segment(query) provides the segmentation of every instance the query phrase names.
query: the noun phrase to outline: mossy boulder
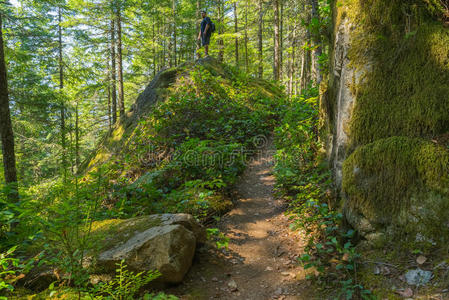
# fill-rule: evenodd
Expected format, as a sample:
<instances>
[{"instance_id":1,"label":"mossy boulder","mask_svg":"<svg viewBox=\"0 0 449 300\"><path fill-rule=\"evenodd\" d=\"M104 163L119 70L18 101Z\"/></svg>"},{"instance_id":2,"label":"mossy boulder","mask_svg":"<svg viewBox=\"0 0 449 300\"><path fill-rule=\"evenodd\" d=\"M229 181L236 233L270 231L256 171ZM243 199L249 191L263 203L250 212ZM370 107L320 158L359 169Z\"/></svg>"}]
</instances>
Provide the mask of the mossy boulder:
<instances>
[{"instance_id":1,"label":"mossy boulder","mask_svg":"<svg viewBox=\"0 0 449 300\"><path fill-rule=\"evenodd\" d=\"M374 142L356 149L344 163L343 172L343 191L347 200L345 204L345 213L349 222L364 236L374 240L385 236L377 233L388 233L387 237L398 228L415 238L441 243L449 241L449 151L444 147L422 139L403 137L391 137Z\"/></svg>"},{"instance_id":2,"label":"mossy boulder","mask_svg":"<svg viewBox=\"0 0 449 300\"><path fill-rule=\"evenodd\" d=\"M437 243L449 238L446 212L448 205L448 149L443 145L437 145L435 141L449 133L449 30L431 2L423 0L400 1L362 0L334 0L333 19L334 28L329 81L322 92L321 111L323 130L329 133L327 137L328 156L335 175L337 189L341 193L346 217L350 223L358 229L363 236L371 240L390 239L397 234L406 234Z\"/></svg>"},{"instance_id":3,"label":"mossy boulder","mask_svg":"<svg viewBox=\"0 0 449 300\"><path fill-rule=\"evenodd\" d=\"M177 283L181 282L184 276L190 268L197 244L205 243L206 239L205 229L189 214L162 214L145 216L124 220L109 220L93 223L93 236L99 243L99 248L93 258L95 273L113 274L117 268L117 264L123 260L129 269L138 272L154 270L159 270L162 275L159 282Z\"/></svg>"}]
</instances>

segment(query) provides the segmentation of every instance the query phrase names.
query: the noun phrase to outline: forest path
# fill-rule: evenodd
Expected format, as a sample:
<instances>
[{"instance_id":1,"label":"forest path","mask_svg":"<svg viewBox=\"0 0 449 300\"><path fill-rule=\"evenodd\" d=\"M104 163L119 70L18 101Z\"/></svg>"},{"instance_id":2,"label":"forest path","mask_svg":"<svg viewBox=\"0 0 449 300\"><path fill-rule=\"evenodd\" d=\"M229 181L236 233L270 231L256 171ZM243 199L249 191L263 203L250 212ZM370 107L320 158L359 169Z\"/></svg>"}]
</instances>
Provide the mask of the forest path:
<instances>
[{"instance_id":1,"label":"forest path","mask_svg":"<svg viewBox=\"0 0 449 300\"><path fill-rule=\"evenodd\" d=\"M217 226L230 240L228 249L217 250L210 246L199 249L192 267L182 284L166 291L176 295L183 299L312 299L308 290L308 282L304 280L304 271L297 263L297 258L302 252L303 242L300 235L290 230L288 220L283 213L287 206L283 201L275 198L273 194L275 179L273 172L273 159L274 149L271 141L267 141L265 145L249 164L236 187L237 201L235 206L232 210L222 217Z\"/></svg>"}]
</instances>

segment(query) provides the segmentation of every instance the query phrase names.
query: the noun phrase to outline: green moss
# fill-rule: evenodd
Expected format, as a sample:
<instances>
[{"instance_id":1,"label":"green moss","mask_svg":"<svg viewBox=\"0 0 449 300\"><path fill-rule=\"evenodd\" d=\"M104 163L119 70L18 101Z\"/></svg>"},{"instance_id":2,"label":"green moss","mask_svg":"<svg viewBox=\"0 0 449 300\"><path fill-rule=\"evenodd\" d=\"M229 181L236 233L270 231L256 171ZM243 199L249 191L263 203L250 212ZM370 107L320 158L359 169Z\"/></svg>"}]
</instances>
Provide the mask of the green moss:
<instances>
[{"instance_id":1,"label":"green moss","mask_svg":"<svg viewBox=\"0 0 449 300\"><path fill-rule=\"evenodd\" d=\"M421 0L405 2L400 0L387 1L373 0L349 0L341 3L337 10L337 24L347 17L354 23L355 30L352 34L349 56L353 68L360 71L368 69L361 83L353 85L352 89L357 98L350 127L350 137L353 149L358 146L372 142L378 139L394 136L431 137L446 133L449 129L449 32L442 23L431 17L429 6L423 5Z\"/></svg>"},{"instance_id":2,"label":"green moss","mask_svg":"<svg viewBox=\"0 0 449 300\"><path fill-rule=\"evenodd\" d=\"M445 148L417 138L397 137L382 139L375 142L358 148L345 162L343 168L343 190L350 200L349 204L361 211L368 218L383 223L388 223L403 209L410 205L411 198L430 193L443 197L444 201L449 202L449 152Z\"/></svg>"},{"instance_id":3,"label":"green moss","mask_svg":"<svg viewBox=\"0 0 449 300\"><path fill-rule=\"evenodd\" d=\"M97 221L92 224L92 240L98 241L100 245L100 249L108 249L117 244L124 242L137 232L141 232L149 228L162 224L159 216L155 215L150 216L145 216L128 219L110 219L101 221Z\"/></svg>"}]
</instances>

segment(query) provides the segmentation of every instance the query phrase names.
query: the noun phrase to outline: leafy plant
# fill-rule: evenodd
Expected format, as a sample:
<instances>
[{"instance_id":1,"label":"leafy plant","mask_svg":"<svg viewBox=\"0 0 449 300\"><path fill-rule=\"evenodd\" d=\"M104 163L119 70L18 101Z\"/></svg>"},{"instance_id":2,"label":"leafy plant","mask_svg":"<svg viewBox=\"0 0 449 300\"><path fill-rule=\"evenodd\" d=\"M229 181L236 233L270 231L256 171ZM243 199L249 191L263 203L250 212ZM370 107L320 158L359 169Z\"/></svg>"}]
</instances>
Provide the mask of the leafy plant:
<instances>
[{"instance_id":1,"label":"leafy plant","mask_svg":"<svg viewBox=\"0 0 449 300\"><path fill-rule=\"evenodd\" d=\"M230 241L229 237L227 237L217 228L207 228L207 238L214 241L218 249L222 249L223 248L228 249L229 241Z\"/></svg>"},{"instance_id":2,"label":"leafy plant","mask_svg":"<svg viewBox=\"0 0 449 300\"><path fill-rule=\"evenodd\" d=\"M130 300L134 299L142 287L161 276L161 274L157 271L152 271L135 273L131 271L127 270L127 266L125 264L123 259L121 262L117 264L116 275L114 279L106 283L97 284L91 292L95 297L96 299ZM151 294L146 294L142 299L168 299L170 300L178 298L172 296L160 295L156 296Z\"/></svg>"},{"instance_id":3,"label":"leafy plant","mask_svg":"<svg viewBox=\"0 0 449 300\"><path fill-rule=\"evenodd\" d=\"M16 245L5 252L0 254L0 300L9 299L3 295L14 291L14 284L19 280L25 276L25 275L30 269L33 264L33 260L22 261L19 259L12 256L18 247Z\"/></svg>"}]
</instances>

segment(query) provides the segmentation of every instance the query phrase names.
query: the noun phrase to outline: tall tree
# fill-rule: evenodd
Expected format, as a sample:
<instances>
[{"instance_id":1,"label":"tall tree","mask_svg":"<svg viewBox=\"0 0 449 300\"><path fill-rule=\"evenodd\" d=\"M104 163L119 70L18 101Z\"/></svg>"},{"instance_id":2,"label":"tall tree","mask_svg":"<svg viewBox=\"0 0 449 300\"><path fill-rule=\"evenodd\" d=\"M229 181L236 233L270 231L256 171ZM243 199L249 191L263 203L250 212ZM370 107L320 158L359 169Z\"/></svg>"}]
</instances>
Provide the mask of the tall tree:
<instances>
[{"instance_id":1,"label":"tall tree","mask_svg":"<svg viewBox=\"0 0 449 300\"><path fill-rule=\"evenodd\" d=\"M200 30L200 25L201 21L200 14L201 4L201 0L196 0L196 20L197 18L196 27L196 32L197 34ZM199 57L199 50L201 46L201 42L198 40L196 43L196 50L195 52L198 59Z\"/></svg>"},{"instance_id":2,"label":"tall tree","mask_svg":"<svg viewBox=\"0 0 449 300\"><path fill-rule=\"evenodd\" d=\"M223 34L224 12L224 0L218 0L218 6L219 26L219 32L218 30L219 35L217 43L219 48L219 52L218 57L220 62L223 62L224 54L224 42L222 37L220 36Z\"/></svg>"},{"instance_id":3,"label":"tall tree","mask_svg":"<svg viewBox=\"0 0 449 300\"><path fill-rule=\"evenodd\" d=\"M236 66L238 66L239 58L239 52L238 33L238 20L237 5L237 1L234 1L233 5L234 11L234 24L235 42L235 62Z\"/></svg>"},{"instance_id":4,"label":"tall tree","mask_svg":"<svg viewBox=\"0 0 449 300\"><path fill-rule=\"evenodd\" d=\"M315 78L315 82L319 85L322 80L321 67L319 61L322 54L321 40L321 36L319 32L319 28L314 28L312 37L313 43L313 69L314 67L313 73ZM317 0L311 0L311 6L312 24L320 24L319 5Z\"/></svg>"},{"instance_id":5,"label":"tall tree","mask_svg":"<svg viewBox=\"0 0 449 300\"><path fill-rule=\"evenodd\" d=\"M123 2L119 1L116 7L117 42L117 59L116 57L117 62L118 86L118 100L119 112L120 118L123 118L125 114L124 93L123 70L122 46L122 21L121 6Z\"/></svg>"},{"instance_id":6,"label":"tall tree","mask_svg":"<svg viewBox=\"0 0 449 300\"><path fill-rule=\"evenodd\" d=\"M7 196L10 200L14 201L18 200L17 177L16 163L14 143L14 138L10 113L8 88L7 79L7 72L4 53L3 31L2 20L2 16L0 11L0 132L2 144L3 161L5 182L9 185L10 188Z\"/></svg>"},{"instance_id":7,"label":"tall tree","mask_svg":"<svg viewBox=\"0 0 449 300\"><path fill-rule=\"evenodd\" d=\"M62 150L62 164L63 178L63 182L66 182L67 178L67 154L66 135L65 112L65 108L64 91L63 93L64 85L64 77L63 54L62 29L62 8L60 5L58 8L58 53L59 75L60 113L61 146Z\"/></svg>"},{"instance_id":8,"label":"tall tree","mask_svg":"<svg viewBox=\"0 0 449 300\"><path fill-rule=\"evenodd\" d=\"M263 77L263 0L259 0L258 3L258 77L261 78Z\"/></svg>"},{"instance_id":9,"label":"tall tree","mask_svg":"<svg viewBox=\"0 0 449 300\"><path fill-rule=\"evenodd\" d=\"M273 0L274 25L274 66L273 70L274 74L274 78L275 80L279 80L280 76L280 31L279 10L279 0Z\"/></svg>"},{"instance_id":10,"label":"tall tree","mask_svg":"<svg viewBox=\"0 0 449 300\"><path fill-rule=\"evenodd\" d=\"M173 47L172 52L173 50L172 57L173 61L172 66L176 66L177 64L177 38L176 19L176 0L172 0L172 19L173 37Z\"/></svg>"},{"instance_id":11,"label":"tall tree","mask_svg":"<svg viewBox=\"0 0 449 300\"><path fill-rule=\"evenodd\" d=\"M248 47L248 0L245 0L245 29L244 33L245 35L244 39L245 53L245 69L247 73L249 70L249 66Z\"/></svg>"},{"instance_id":12,"label":"tall tree","mask_svg":"<svg viewBox=\"0 0 449 300\"><path fill-rule=\"evenodd\" d=\"M116 88L117 84L116 73L116 52L115 47L116 49L115 27L115 16L113 12L111 19L110 28L110 51L111 69L111 73L110 71L111 77L111 90L112 98L111 96L112 102L112 122L114 125L117 121L117 93Z\"/></svg>"}]
</instances>

